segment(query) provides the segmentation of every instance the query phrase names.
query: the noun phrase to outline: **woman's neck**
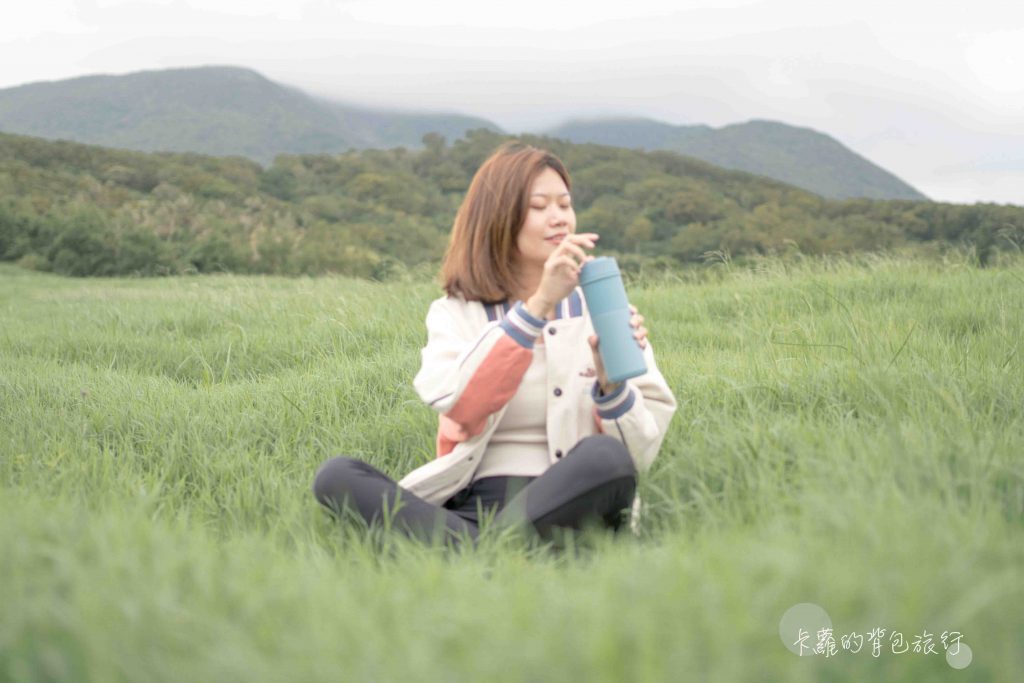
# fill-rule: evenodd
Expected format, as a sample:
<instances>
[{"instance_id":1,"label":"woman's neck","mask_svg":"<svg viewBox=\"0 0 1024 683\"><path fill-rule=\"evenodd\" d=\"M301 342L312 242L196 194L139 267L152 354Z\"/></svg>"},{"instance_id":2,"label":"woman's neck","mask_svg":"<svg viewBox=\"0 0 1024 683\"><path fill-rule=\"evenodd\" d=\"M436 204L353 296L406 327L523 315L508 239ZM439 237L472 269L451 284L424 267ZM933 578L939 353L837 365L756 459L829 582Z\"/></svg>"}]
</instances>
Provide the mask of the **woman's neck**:
<instances>
[{"instance_id":1,"label":"woman's neck","mask_svg":"<svg viewBox=\"0 0 1024 683\"><path fill-rule=\"evenodd\" d=\"M543 267L526 270L527 269L513 269L513 273L518 287L511 293L511 301L521 300L525 302L537 291L543 274Z\"/></svg>"}]
</instances>

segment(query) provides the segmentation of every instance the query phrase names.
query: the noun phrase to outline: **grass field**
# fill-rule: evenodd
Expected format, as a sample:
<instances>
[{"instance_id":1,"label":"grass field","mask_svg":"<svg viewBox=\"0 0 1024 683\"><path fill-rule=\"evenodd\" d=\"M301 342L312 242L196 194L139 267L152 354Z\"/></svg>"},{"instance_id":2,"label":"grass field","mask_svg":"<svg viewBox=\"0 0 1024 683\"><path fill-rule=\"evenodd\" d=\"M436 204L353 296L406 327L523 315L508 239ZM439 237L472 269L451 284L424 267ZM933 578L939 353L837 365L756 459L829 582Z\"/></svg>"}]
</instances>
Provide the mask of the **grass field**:
<instances>
[{"instance_id":1,"label":"grass field","mask_svg":"<svg viewBox=\"0 0 1024 683\"><path fill-rule=\"evenodd\" d=\"M978 269L969 260L923 261L890 257L709 266L682 277L632 283L630 297L646 317L654 353L680 404L659 459L639 484L647 508L640 536L586 533L565 553L495 538L458 554L327 518L308 492L320 461L338 453L364 458L396 478L431 457L436 419L410 387L425 336L422 318L438 290L428 282L373 283L334 278L290 279L223 276L167 279L74 280L0 267L0 679L91 681L671 680L850 681L1020 680L1024 668L1024 261ZM836 655L795 656L780 637L780 619L798 602L819 605L832 619ZM973 658L963 670L949 665L940 635L959 631ZM875 628L886 629L877 658L866 636ZM923 631L931 635L934 654L912 651ZM841 636L860 634L861 651L844 650ZM909 652L893 654L892 631L901 632Z\"/></svg>"}]
</instances>

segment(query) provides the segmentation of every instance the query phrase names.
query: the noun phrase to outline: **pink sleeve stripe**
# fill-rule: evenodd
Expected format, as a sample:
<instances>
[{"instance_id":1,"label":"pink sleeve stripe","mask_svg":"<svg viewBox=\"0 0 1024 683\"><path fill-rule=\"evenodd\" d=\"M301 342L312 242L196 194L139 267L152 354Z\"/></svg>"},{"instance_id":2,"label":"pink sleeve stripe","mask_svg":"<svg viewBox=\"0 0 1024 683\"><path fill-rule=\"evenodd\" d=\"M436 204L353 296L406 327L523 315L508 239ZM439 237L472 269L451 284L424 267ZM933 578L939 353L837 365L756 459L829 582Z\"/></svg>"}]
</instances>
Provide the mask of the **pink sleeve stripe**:
<instances>
[{"instance_id":1,"label":"pink sleeve stripe","mask_svg":"<svg viewBox=\"0 0 1024 683\"><path fill-rule=\"evenodd\" d=\"M532 349L524 348L508 335L503 335L495 344L470 378L467 385L456 403L445 415L460 427L462 440L479 434L483 430L487 417L502 408L518 390L522 378L533 360Z\"/></svg>"}]
</instances>

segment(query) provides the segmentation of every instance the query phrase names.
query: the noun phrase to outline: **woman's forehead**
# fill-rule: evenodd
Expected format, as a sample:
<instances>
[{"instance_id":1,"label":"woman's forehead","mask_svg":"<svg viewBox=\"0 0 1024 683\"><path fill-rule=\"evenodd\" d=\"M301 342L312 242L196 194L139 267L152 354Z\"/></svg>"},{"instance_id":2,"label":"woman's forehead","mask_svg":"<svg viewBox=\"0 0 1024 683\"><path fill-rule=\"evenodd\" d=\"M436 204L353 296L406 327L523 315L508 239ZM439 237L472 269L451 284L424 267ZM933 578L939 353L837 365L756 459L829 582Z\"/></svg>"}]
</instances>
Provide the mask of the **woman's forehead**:
<instances>
[{"instance_id":1,"label":"woman's forehead","mask_svg":"<svg viewBox=\"0 0 1024 683\"><path fill-rule=\"evenodd\" d=\"M568 195L567 186L559 174L551 169L547 169L533 181L531 189L531 196L550 196L555 197Z\"/></svg>"}]
</instances>

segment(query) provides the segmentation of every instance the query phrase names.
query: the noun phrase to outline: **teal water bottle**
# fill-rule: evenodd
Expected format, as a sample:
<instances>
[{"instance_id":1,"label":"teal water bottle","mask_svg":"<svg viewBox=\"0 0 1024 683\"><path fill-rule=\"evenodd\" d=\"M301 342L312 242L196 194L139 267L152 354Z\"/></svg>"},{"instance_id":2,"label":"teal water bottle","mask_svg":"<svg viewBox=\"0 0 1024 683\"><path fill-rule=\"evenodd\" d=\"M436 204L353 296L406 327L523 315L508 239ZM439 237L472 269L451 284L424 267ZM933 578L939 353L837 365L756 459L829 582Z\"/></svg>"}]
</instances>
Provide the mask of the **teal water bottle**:
<instances>
[{"instance_id":1,"label":"teal water bottle","mask_svg":"<svg viewBox=\"0 0 1024 683\"><path fill-rule=\"evenodd\" d=\"M643 354L630 323L631 314L624 286L617 263L613 257L598 257L583 264L579 278L593 327L599 339L599 351L609 382L616 383L647 373L647 369Z\"/></svg>"}]
</instances>

